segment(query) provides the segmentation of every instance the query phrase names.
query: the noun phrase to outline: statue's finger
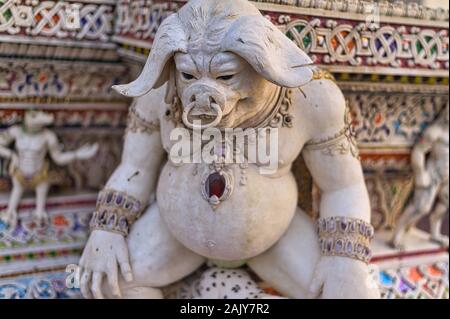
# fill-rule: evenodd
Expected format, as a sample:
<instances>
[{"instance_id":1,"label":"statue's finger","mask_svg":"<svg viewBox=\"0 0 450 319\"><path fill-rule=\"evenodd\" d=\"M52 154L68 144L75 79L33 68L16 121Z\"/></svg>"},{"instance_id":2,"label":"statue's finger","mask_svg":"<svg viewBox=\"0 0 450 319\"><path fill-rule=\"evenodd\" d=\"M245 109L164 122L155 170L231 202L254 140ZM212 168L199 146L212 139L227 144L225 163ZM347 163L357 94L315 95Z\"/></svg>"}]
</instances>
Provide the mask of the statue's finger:
<instances>
[{"instance_id":1,"label":"statue's finger","mask_svg":"<svg viewBox=\"0 0 450 319\"><path fill-rule=\"evenodd\" d=\"M122 262L124 263L120 263L120 266L121 272L126 282L129 282L133 281L133 274L129 262Z\"/></svg>"},{"instance_id":2,"label":"statue's finger","mask_svg":"<svg viewBox=\"0 0 450 319\"><path fill-rule=\"evenodd\" d=\"M118 247L116 254L117 259L120 266L121 272L126 282L131 282L133 279L133 275L131 267L129 262L128 249L125 244L123 247Z\"/></svg>"},{"instance_id":3,"label":"statue's finger","mask_svg":"<svg viewBox=\"0 0 450 319\"><path fill-rule=\"evenodd\" d=\"M80 285L80 289L82 294L84 298L88 299L92 299L92 296L89 287L90 282L92 273L88 270L86 269L83 273L81 277Z\"/></svg>"},{"instance_id":4,"label":"statue's finger","mask_svg":"<svg viewBox=\"0 0 450 319\"><path fill-rule=\"evenodd\" d=\"M308 298L310 299L314 299L318 298L322 291L325 279L322 272L318 268L316 272L314 275L308 291Z\"/></svg>"},{"instance_id":5,"label":"statue's finger","mask_svg":"<svg viewBox=\"0 0 450 319\"><path fill-rule=\"evenodd\" d=\"M113 263L113 264L109 266L109 268L107 272L107 279L113 295L113 297L117 298L121 298L121 293L119 285L118 272L118 268L116 263Z\"/></svg>"},{"instance_id":6,"label":"statue's finger","mask_svg":"<svg viewBox=\"0 0 450 319\"><path fill-rule=\"evenodd\" d=\"M103 273L99 272L94 272L92 278L92 283L91 290L93 295L95 299L104 299L101 289L102 283Z\"/></svg>"}]
</instances>

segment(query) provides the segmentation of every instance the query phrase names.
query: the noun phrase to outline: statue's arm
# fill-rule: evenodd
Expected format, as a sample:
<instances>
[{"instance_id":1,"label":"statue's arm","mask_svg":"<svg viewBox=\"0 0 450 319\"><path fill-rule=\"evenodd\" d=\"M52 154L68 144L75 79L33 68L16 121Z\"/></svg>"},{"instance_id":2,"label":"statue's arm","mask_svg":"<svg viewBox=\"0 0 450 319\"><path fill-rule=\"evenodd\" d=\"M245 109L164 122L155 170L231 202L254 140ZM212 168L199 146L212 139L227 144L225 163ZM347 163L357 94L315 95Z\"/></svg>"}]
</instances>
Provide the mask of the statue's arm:
<instances>
[{"instance_id":1,"label":"statue's arm","mask_svg":"<svg viewBox=\"0 0 450 319\"><path fill-rule=\"evenodd\" d=\"M304 89L307 97L315 100L308 103L318 106L308 105L315 110L307 116L311 117L308 122L312 124L308 128L310 132L309 139L303 151L304 158L316 184L321 192L320 216L325 218L336 216L341 216L361 219L370 223L370 205L356 143L351 133L348 113L345 98L337 86L331 80L322 80L321 90L316 92L313 87L308 93L308 88ZM316 82L311 84L317 86Z\"/></svg>"},{"instance_id":2,"label":"statue's arm","mask_svg":"<svg viewBox=\"0 0 450 319\"><path fill-rule=\"evenodd\" d=\"M367 265L370 257L370 244L373 234L373 228L370 224L371 211L369 198L355 140L352 134L345 98L335 83L328 79L314 81L303 89L305 96L304 107L309 108L303 113L308 117L305 129L309 131L309 140L302 153L316 185L320 190L321 197L320 204L320 218L317 226L322 256L310 289L311 296L316 296L323 290L323 297L338 298L378 298L378 292L375 285L370 277Z\"/></svg>"},{"instance_id":3,"label":"statue's arm","mask_svg":"<svg viewBox=\"0 0 450 319\"><path fill-rule=\"evenodd\" d=\"M77 159L77 155L75 151L65 152L62 150L62 146L59 143L56 134L48 130L45 133L45 137L47 141L47 144L49 152L51 158L56 164L61 165L66 165Z\"/></svg>"},{"instance_id":4,"label":"statue's arm","mask_svg":"<svg viewBox=\"0 0 450 319\"><path fill-rule=\"evenodd\" d=\"M47 143L49 153L51 158L56 164L61 165L66 165L76 160L83 160L88 159L94 156L98 149L98 144L89 145L85 145L78 149L73 151L68 151L64 152L61 146L55 133L46 129L45 136Z\"/></svg>"},{"instance_id":5,"label":"statue's arm","mask_svg":"<svg viewBox=\"0 0 450 319\"><path fill-rule=\"evenodd\" d=\"M99 196L97 211L91 223L91 228L112 231L127 235L128 229L138 218L148 204L155 190L165 152L162 146L159 119L159 111L161 102L153 91L150 96L145 96L136 100L130 108L121 162L110 178ZM120 207L119 213L116 217L116 227L109 227L109 216L102 216L101 211L106 210L108 215L111 207L115 208ZM125 218L127 226L124 221L120 220Z\"/></svg>"},{"instance_id":6,"label":"statue's arm","mask_svg":"<svg viewBox=\"0 0 450 319\"><path fill-rule=\"evenodd\" d=\"M15 128L14 126L7 129L0 133L0 157L9 160L13 157L14 153L15 152L8 147L15 140L15 136L16 126Z\"/></svg>"},{"instance_id":7,"label":"statue's arm","mask_svg":"<svg viewBox=\"0 0 450 319\"><path fill-rule=\"evenodd\" d=\"M156 115L156 112L148 112L148 108L153 107L158 109L159 105L147 105L144 100L138 100L132 107L130 111L128 126L124 144L121 163L107 182L106 189L111 189L124 192L134 197L145 205L155 190L165 152L162 146L159 128L159 120Z\"/></svg>"},{"instance_id":8,"label":"statue's arm","mask_svg":"<svg viewBox=\"0 0 450 319\"><path fill-rule=\"evenodd\" d=\"M132 224L140 217L155 190L165 152L162 146L159 125L159 111L162 106L163 100L157 92L153 92L137 100L130 110L127 130L125 138L121 163L110 178L99 196L96 209L91 220L90 226L92 231L80 260L80 265L82 269L81 286L81 291L86 298L103 298L102 278L107 278L110 290L114 296L121 296L118 281L118 268L126 281L132 281L133 275L130 264L126 237Z\"/></svg>"}]
</instances>

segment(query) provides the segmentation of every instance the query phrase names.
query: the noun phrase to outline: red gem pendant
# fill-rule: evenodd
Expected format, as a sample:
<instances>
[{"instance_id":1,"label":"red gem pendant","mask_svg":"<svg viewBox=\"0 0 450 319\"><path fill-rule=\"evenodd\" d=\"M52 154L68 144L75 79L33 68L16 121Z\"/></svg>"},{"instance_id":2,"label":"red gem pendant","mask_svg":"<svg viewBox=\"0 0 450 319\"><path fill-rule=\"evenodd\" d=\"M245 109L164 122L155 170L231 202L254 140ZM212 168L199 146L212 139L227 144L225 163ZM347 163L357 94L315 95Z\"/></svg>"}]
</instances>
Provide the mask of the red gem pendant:
<instances>
[{"instance_id":1,"label":"red gem pendant","mask_svg":"<svg viewBox=\"0 0 450 319\"><path fill-rule=\"evenodd\" d=\"M203 175L201 192L204 199L209 202L213 209L215 209L225 200L232 194L234 183L234 179L232 171L224 170L219 171L207 172Z\"/></svg>"},{"instance_id":2,"label":"red gem pendant","mask_svg":"<svg viewBox=\"0 0 450 319\"><path fill-rule=\"evenodd\" d=\"M216 172L214 172L208 176L205 186L206 194L207 194L209 198L216 196L219 200L224 195L226 187L226 180L220 173Z\"/></svg>"}]
</instances>

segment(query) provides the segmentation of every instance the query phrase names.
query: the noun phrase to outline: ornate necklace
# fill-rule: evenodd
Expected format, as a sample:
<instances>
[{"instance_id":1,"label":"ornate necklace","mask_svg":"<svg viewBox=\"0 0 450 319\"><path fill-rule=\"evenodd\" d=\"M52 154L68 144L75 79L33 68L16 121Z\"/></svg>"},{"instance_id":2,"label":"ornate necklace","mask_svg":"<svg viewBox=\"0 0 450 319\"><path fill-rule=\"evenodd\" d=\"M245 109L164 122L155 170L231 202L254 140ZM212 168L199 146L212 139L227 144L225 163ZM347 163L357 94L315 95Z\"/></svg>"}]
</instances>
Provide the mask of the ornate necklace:
<instances>
[{"instance_id":1,"label":"ornate necklace","mask_svg":"<svg viewBox=\"0 0 450 319\"><path fill-rule=\"evenodd\" d=\"M214 210L224 201L228 199L232 194L235 187L235 180L233 168L234 162L232 160L239 157L243 159L242 163L238 163L241 173L239 184L244 187L247 183L246 169L249 167L247 158L245 156L239 148L234 148L232 141L226 139L221 143L215 146L215 158L213 162L205 167L201 181L201 192L204 199L209 202L209 203Z\"/></svg>"},{"instance_id":2,"label":"ornate necklace","mask_svg":"<svg viewBox=\"0 0 450 319\"><path fill-rule=\"evenodd\" d=\"M214 147L214 159L212 163L206 166L202 173L201 186L201 192L202 196L211 206L215 210L223 202L231 196L235 188L235 178L233 168L234 164L238 164L241 171L239 186L247 186L247 176L246 171L249 166L248 160L243 151L235 147L232 141L226 138ZM291 108L292 104L291 100L293 89L280 88L278 96L270 113L254 127L255 129L268 127L275 128L285 127L290 128L293 126L293 117L291 113ZM178 101L176 101L172 107L171 112L173 122L181 123L179 115L180 114ZM251 136L248 143L256 143L257 136ZM198 175L198 164L195 164L193 175ZM237 163L233 160L238 157L244 160L240 163Z\"/></svg>"}]
</instances>

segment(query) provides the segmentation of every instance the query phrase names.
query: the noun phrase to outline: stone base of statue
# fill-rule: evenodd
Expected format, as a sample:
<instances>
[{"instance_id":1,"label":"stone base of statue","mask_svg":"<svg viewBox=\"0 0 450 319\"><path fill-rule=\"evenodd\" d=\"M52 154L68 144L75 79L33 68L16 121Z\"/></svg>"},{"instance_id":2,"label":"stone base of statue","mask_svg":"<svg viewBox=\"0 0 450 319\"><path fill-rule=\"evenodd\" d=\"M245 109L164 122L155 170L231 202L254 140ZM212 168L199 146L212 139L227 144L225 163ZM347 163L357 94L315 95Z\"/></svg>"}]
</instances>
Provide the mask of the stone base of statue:
<instances>
[{"instance_id":1,"label":"stone base of statue","mask_svg":"<svg viewBox=\"0 0 450 319\"><path fill-rule=\"evenodd\" d=\"M406 236L404 249L400 250L391 248L387 243L392 235L391 231L381 231L377 233L373 242L374 257L372 258L371 269L380 287L382 299L449 299L449 257L448 250L436 244L429 241L430 234L413 228ZM169 287L165 289L166 298L251 298L283 298L280 294L265 283L260 281L249 269L244 268L236 269L204 268L183 281ZM220 284L225 281L225 285Z\"/></svg>"}]
</instances>

